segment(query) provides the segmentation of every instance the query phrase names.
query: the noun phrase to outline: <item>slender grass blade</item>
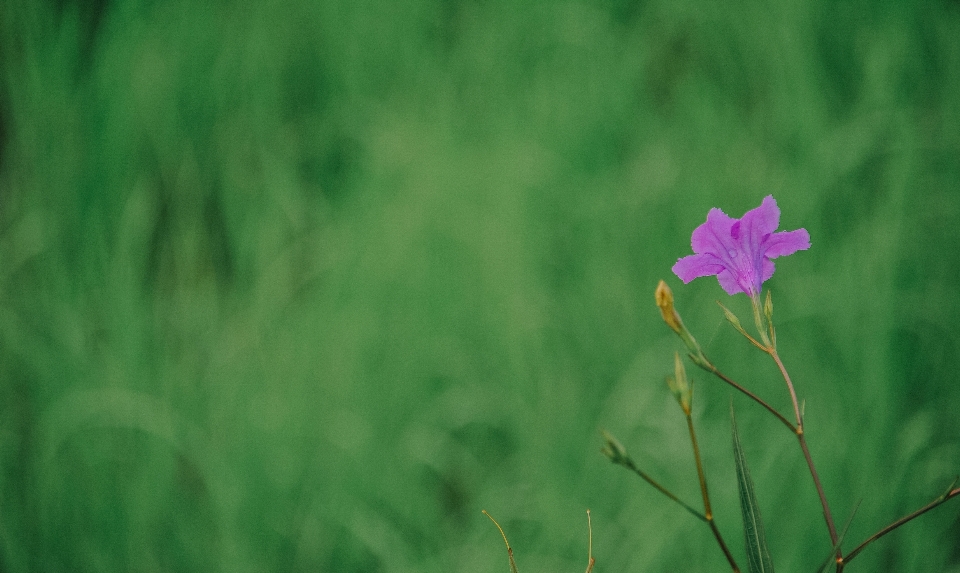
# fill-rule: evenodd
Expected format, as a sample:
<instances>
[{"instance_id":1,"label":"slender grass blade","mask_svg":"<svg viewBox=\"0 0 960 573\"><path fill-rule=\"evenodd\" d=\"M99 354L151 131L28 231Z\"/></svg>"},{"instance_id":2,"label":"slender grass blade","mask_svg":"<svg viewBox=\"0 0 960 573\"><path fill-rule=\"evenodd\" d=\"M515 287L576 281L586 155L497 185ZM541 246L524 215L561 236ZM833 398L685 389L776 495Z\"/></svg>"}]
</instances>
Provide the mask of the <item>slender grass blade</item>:
<instances>
[{"instance_id":1,"label":"slender grass blade","mask_svg":"<svg viewBox=\"0 0 960 573\"><path fill-rule=\"evenodd\" d=\"M731 415L734 453L740 501L744 526L746 551L750 573L773 573L774 569L767 545L759 507L755 495L753 483L749 473L740 440L732 405L731 406Z\"/></svg>"}]
</instances>

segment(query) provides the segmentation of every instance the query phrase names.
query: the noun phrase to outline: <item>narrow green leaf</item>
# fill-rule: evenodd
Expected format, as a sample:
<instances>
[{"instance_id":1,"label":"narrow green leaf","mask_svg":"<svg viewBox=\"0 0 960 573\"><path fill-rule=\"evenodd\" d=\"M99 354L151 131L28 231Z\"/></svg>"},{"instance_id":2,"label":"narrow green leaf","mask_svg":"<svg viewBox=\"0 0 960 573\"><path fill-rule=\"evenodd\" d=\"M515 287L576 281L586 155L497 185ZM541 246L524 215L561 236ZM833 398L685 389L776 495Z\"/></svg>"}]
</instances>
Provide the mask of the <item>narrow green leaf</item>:
<instances>
[{"instance_id":1,"label":"narrow green leaf","mask_svg":"<svg viewBox=\"0 0 960 573\"><path fill-rule=\"evenodd\" d=\"M740 501L744 526L746 551L750 573L774 573L773 564L767 546L759 507L755 495L754 486L747 467L738 432L732 404L731 405L731 414L734 451Z\"/></svg>"},{"instance_id":2,"label":"narrow green leaf","mask_svg":"<svg viewBox=\"0 0 960 573\"><path fill-rule=\"evenodd\" d=\"M817 573L826 573L830 566L836 564L836 554L840 547L851 523L855 516L860 504L860 501L858 501L839 536L838 540L825 560L817 570Z\"/></svg>"}]
</instances>

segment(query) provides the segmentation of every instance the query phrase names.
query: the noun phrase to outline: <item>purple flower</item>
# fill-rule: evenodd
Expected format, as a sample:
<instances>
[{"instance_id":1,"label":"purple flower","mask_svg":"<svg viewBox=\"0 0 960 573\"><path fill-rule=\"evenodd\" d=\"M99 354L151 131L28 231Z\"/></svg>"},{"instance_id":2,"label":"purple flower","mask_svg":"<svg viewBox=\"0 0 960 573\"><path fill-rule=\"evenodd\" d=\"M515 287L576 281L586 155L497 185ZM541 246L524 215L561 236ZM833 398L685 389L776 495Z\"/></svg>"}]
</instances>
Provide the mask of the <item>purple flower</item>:
<instances>
[{"instance_id":1,"label":"purple flower","mask_svg":"<svg viewBox=\"0 0 960 573\"><path fill-rule=\"evenodd\" d=\"M741 219L733 219L717 208L710 209L706 222L695 229L692 235L691 244L695 254L680 258L671 270L685 283L702 276L716 275L722 288L730 295L743 292L754 298L760 293L762 283L771 277L775 269L772 259L810 248L809 233L804 229L785 232L774 232L779 224L780 210L772 196L766 196L760 206L745 213Z\"/></svg>"}]
</instances>

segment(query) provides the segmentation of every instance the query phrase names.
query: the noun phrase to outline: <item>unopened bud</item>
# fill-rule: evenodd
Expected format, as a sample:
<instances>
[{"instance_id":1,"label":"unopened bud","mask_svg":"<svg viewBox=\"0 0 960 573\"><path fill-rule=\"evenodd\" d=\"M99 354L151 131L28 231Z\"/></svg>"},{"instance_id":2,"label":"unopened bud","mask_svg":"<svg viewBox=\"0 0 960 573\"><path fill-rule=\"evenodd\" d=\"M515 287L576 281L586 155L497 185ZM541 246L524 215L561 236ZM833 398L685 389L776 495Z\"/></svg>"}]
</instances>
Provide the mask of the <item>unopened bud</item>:
<instances>
[{"instance_id":1,"label":"unopened bud","mask_svg":"<svg viewBox=\"0 0 960 573\"><path fill-rule=\"evenodd\" d=\"M739 332L745 336L749 336L748 335L745 330L742 326L737 316L731 311L718 301L717 303L723 310L725 319Z\"/></svg>"},{"instance_id":2,"label":"unopened bud","mask_svg":"<svg viewBox=\"0 0 960 573\"><path fill-rule=\"evenodd\" d=\"M675 370L673 376L667 376L667 384L685 414L689 415L691 411L692 395L692 386L688 380L682 360L679 353L675 353Z\"/></svg>"},{"instance_id":3,"label":"unopened bud","mask_svg":"<svg viewBox=\"0 0 960 573\"><path fill-rule=\"evenodd\" d=\"M678 334L682 333L684 329L680 317L674 307L674 298L671 290L663 280L660 280L655 292L656 303L660 310L664 321L672 330Z\"/></svg>"},{"instance_id":4,"label":"unopened bud","mask_svg":"<svg viewBox=\"0 0 960 573\"><path fill-rule=\"evenodd\" d=\"M710 371L713 367L704 355L699 345L683 323L674 306L674 300L672 291L662 279L658 284L655 294L656 302L661 312L664 321L681 339L689 350L689 355L695 364Z\"/></svg>"},{"instance_id":5,"label":"unopened bud","mask_svg":"<svg viewBox=\"0 0 960 573\"><path fill-rule=\"evenodd\" d=\"M605 430L603 430L604 445L601 449L601 453L610 459L613 463L628 466L632 465L632 461L629 457L625 448L614 436Z\"/></svg>"}]
</instances>

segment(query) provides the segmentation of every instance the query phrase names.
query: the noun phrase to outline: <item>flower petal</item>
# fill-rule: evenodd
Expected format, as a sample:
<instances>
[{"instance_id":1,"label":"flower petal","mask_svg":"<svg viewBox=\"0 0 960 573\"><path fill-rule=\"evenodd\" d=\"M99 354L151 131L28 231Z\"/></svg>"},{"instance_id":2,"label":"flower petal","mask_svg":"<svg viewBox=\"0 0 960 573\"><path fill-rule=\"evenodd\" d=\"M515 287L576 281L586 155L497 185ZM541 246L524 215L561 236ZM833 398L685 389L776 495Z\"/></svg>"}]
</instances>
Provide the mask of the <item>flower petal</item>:
<instances>
[{"instance_id":1,"label":"flower petal","mask_svg":"<svg viewBox=\"0 0 960 573\"><path fill-rule=\"evenodd\" d=\"M761 247L766 239L775 231L779 224L780 211L773 197L768 195L763 200L760 206L745 213L743 217L733 225L731 230L734 237L739 243L741 252L746 254L758 265L762 254Z\"/></svg>"},{"instance_id":2,"label":"flower petal","mask_svg":"<svg viewBox=\"0 0 960 573\"><path fill-rule=\"evenodd\" d=\"M759 295L763 283L773 275L775 266L771 259L790 254L810 247L809 235L805 229L776 233L780 217L780 210L772 196L766 196L758 207L749 211L740 219L731 218L718 208L709 210L706 222L695 228L691 238L691 245L695 254L679 259L672 270L686 283L700 276L717 275L719 283L729 295L744 292L751 296Z\"/></svg>"},{"instance_id":3,"label":"flower petal","mask_svg":"<svg viewBox=\"0 0 960 573\"><path fill-rule=\"evenodd\" d=\"M723 271L725 267L721 264L717 257L711 254L694 254L678 259L677 263L673 266L672 270L684 283L688 283L698 277L715 275Z\"/></svg>"},{"instance_id":4,"label":"flower petal","mask_svg":"<svg viewBox=\"0 0 960 573\"><path fill-rule=\"evenodd\" d=\"M764 248L763 256L771 259L781 256L789 255L799 250L805 250L810 248L810 241L809 234L804 228L793 231L775 233L768 237L763 246Z\"/></svg>"},{"instance_id":5,"label":"flower petal","mask_svg":"<svg viewBox=\"0 0 960 573\"><path fill-rule=\"evenodd\" d=\"M763 258L762 263L761 284L770 278L771 278L774 273L775 269L775 264L768 258Z\"/></svg>"},{"instance_id":6,"label":"flower petal","mask_svg":"<svg viewBox=\"0 0 960 573\"><path fill-rule=\"evenodd\" d=\"M752 237L761 237L773 233L779 225L780 211L775 200L772 195L768 195L762 201L760 206L746 212L740 220L740 229L741 233L745 233ZM758 240L756 244L760 244Z\"/></svg>"},{"instance_id":7,"label":"flower petal","mask_svg":"<svg viewBox=\"0 0 960 573\"><path fill-rule=\"evenodd\" d=\"M736 276L730 271L725 269L717 275L718 280L721 286L727 294L732 295L742 292L745 292L739 283Z\"/></svg>"},{"instance_id":8,"label":"flower petal","mask_svg":"<svg viewBox=\"0 0 960 573\"><path fill-rule=\"evenodd\" d=\"M706 222L695 229L691 238L691 245L694 253L711 253L722 257L732 248L736 246L731 236L730 229L737 220L728 216L719 209L714 208L709 211Z\"/></svg>"}]
</instances>

